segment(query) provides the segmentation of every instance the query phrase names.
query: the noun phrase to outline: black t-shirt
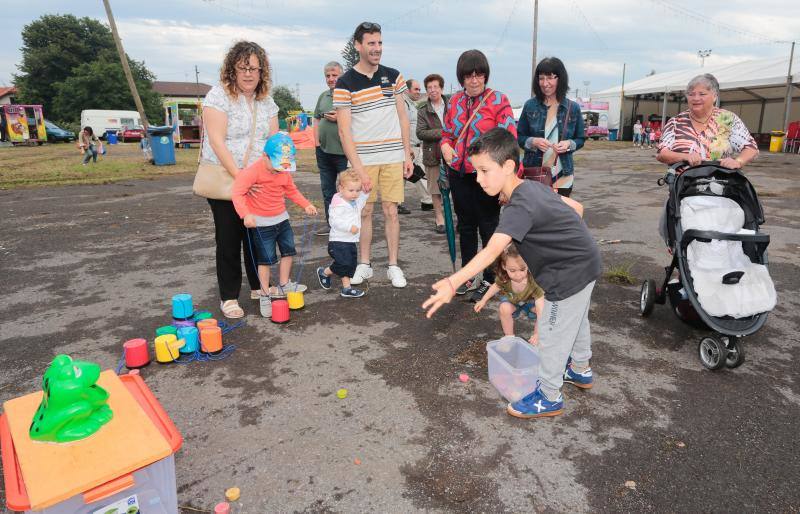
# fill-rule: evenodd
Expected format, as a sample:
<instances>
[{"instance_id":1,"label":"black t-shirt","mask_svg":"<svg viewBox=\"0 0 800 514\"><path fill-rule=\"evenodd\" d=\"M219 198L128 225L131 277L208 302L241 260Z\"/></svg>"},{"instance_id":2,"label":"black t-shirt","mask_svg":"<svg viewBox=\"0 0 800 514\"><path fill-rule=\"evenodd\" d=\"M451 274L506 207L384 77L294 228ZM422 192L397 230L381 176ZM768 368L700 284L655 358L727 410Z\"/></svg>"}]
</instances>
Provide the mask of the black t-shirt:
<instances>
[{"instance_id":1,"label":"black t-shirt","mask_svg":"<svg viewBox=\"0 0 800 514\"><path fill-rule=\"evenodd\" d=\"M536 281L545 290L545 298L549 301L563 300L579 292L592 281L597 279L601 272L601 260L599 251L587 227L578 214L550 189L538 182L526 180L514 190L508 203L501 213L500 220L495 232L508 235L513 239L523 259L529 267Z\"/></svg>"}]
</instances>

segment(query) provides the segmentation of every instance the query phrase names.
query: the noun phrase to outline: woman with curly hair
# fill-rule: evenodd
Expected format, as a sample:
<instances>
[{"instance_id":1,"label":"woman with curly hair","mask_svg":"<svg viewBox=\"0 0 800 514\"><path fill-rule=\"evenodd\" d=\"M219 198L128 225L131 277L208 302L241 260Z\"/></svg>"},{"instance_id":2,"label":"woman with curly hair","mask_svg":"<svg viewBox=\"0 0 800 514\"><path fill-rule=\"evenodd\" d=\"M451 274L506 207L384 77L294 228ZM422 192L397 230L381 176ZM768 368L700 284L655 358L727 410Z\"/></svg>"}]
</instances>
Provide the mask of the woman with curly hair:
<instances>
[{"instance_id":1,"label":"woman with curly hair","mask_svg":"<svg viewBox=\"0 0 800 514\"><path fill-rule=\"evenodd\" d=\"M266 139L278 131L278 107L270 96L271 76L268 58L263 48L256 43L239 41L228 51L220 72L220 82L209 91L203 102L203 123L205 134L201 151L201 159L222 166L234 177L244 168L258 160ZM261 288L245 236L246 231L230 200L208 199L214 219L216 250L216 269L221 301L220 308L227 318L239 318L244 316L244 312L238 302L242 279L241 264L241 247L245 253L245 268L251 290L251 299L258 299ZM268 285L264 284L265 292Z\"/></svg>"}]
</instances>

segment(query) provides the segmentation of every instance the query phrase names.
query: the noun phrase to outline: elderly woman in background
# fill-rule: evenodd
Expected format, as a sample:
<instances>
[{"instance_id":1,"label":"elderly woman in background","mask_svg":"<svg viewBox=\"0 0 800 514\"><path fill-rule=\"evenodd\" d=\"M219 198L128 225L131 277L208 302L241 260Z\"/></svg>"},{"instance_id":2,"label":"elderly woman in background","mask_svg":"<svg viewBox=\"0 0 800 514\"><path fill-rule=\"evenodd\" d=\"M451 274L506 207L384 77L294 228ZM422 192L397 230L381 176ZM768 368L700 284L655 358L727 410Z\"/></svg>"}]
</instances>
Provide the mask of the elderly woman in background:
<instances>
[{"instance_id":1,"label":"elderly woman in background","mask_svg":"<svg viewBox=\"0 0 800 514\"><path fill-rule=\"evenodd\" d=\"M534 96L525 103L518 124L518 143L525 151L523 161L524 167L551 167L552 187L562 196L569 197L573 189L574 177L574 166L573 153L583 147L585 140L584 123L579 105L566 97L569 88L567 71L562 61L554 57L548 57L540 61L535 69Z\"/></svg>"},{"instance_id":2,"label":"elderly woman in background","mask_svg":"<svg viewBox=\"0 0 800 514\"><path fill-rule=\"evenodd\" d=\"M732 112L716 107L719 96L719 83L712 74L703 74L695 77L687 84L686 95L689 108L669 120L664 127L658 147L657 159L661 162L670 165L683 161L694 167L704 161L712 160L719 161L721 166L731 169L741 168L756 158L759 152L757 146L748 129L739 117Z\"/></svg>"},{"instance_id":3,"label":"elderly woman in background","mask_svg":"<svg viewBox=\"0 0 800 514\"><path fill-rule=\"evenodd\" d=\"M730 169L739 169L754 160L759 153L756 143L742 120L732 112L716 107L719 96L719 83L712 74L702 74L693 78L687 85L686 94L689 109L670 119L665 126L658 145L657 159L661 162L670 165L684 161L690 166L696 166L705 161L719 161L720 166ZM664 240L669 244L667 235L666 212L663 212L659 224L659 230Z\"/></svg>"},{"instance_id":4,"label":"elderly woman in background","mask_svg":"<svg viewBox=\"0 0 800 514\"><path fill-rule=\"evenodd\" d=\"M431 74L424 78L424 85L428 97L426 102L418 108L416 135L422 142L423 163L425 167L426 176L428 184L428 191L431 196L434 210L435 229L437 233L445 233L444 222L442 196L438 186L438 181L442 159L441 150L439 145L442 137L442 129L447 110L447 104L442 95L444 80L440 74Z\"/></svg>"},{"instance_id":5,"label":"elderly woman in background","mask_svg":"<svg viewBox=\"0 0 800 514\"><path fill-rule=\"evenodd\" d=\"M448 178L456 215L462 266L469 262L477 253L479 235L484 246L493 234L499 220L500 205L497 197L486 194L476 180L476 173L467 155L467 148L481 135L496 127L507 129L513 136L517 136L516 125L508 98L502 93L487 87L490 74L489 62L480 50L467 50L460 56L457 63L456 76L463 89L452 96L447 107L440 145L443 159L449 165ZM456 294L463 295L470 289L474 289L470 301L479 302L494 280L494 272L490 266L483 271L483 280L479 284L472 280L459 287Z\"/></svg>"},{"instance_id":6,"label":"elderly woman in background","mask_svg":"<svg viewBox=\"0 0 800 514\"><path fill-rule=\"evenodd\" d=\"M203 160L222 165L234 178L241 170L259 159L266 139L278 131L278 108L269 94L271 85L269 61L263 48L256 43L242 41L235 44L227 53L220 74L220 83L214 86L205 97L203 105L203 122L205 133L201 154ZM238 302L242 282L241 261L241 247L245 253L245 267L251 290L251 299L258 299L261 289L245 234L246 230L231 201L208 199L214 217L216 249L216 269L221 301L220 308L227 318L240 318L245 314ZM265 294L269 284L263 284Z\"/></svg>"}]
</instances>

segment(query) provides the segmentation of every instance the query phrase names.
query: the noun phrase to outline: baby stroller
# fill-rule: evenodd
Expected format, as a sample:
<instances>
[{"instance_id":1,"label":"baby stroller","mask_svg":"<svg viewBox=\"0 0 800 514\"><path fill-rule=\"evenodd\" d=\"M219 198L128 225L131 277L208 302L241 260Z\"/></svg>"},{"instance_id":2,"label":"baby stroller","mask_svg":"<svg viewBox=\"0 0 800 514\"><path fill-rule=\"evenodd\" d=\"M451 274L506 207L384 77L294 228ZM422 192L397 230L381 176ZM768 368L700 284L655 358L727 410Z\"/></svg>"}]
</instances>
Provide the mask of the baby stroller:
<instances>
[{"instance_id":1,"label":"baby stroller","mask_svg":"<svg viewBox=\"0 0 800 514\"><path fill-rule=\"evenodd\" d=\"M752 185L740 170L732 170L719 166L717 162L704 162L679 174L676 170L687 163L674 164L657 183L669 186L669 196L666 206L666 234L673 261L665 269L665 277L659 289L653 279L645 280L641 287L640 310L643 317L648 317L656 304L665 304L668 297L673 311L679 319L695 327L711 330L712 334L701 338L698 349L701 362L707 369L736 368L746 360L741 338L759 331L776 301L776 293L767 269L769 236L759 232L759 226L764 223L763 209ZM676 267L679 272L679 278L671 278Z\"/></svg>"}]
</instances>

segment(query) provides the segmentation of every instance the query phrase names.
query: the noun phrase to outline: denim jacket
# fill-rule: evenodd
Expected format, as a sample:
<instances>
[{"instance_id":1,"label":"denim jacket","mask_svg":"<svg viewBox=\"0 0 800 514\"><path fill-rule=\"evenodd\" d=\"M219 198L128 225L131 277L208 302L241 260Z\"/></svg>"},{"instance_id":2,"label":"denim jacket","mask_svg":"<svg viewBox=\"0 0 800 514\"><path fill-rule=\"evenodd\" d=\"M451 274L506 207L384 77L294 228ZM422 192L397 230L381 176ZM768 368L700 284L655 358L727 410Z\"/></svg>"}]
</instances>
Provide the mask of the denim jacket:
<instances>
[{"instance_id":1,"label":"denim jacket","mask_svg":"<svg viewBox=\"0 0 800 514\"><path fill-rule=\"evenodd\" d=\"M576 102L564 98L557 108L557 120L560 140L570 140L570 150L559 156L560 165L559 176L573 175L574 170L573 153L583 147L585 140L585 129L580 107ZM541 166L543 153L528 142L529 138L538 137L545 137L544 131L548 108L534 96L525 103L518 124L518 145L525 150L523 161L524 167ZM564 132L564 122L567 109L569 109L569 118Z\"/></svg>"}]
</instances>

